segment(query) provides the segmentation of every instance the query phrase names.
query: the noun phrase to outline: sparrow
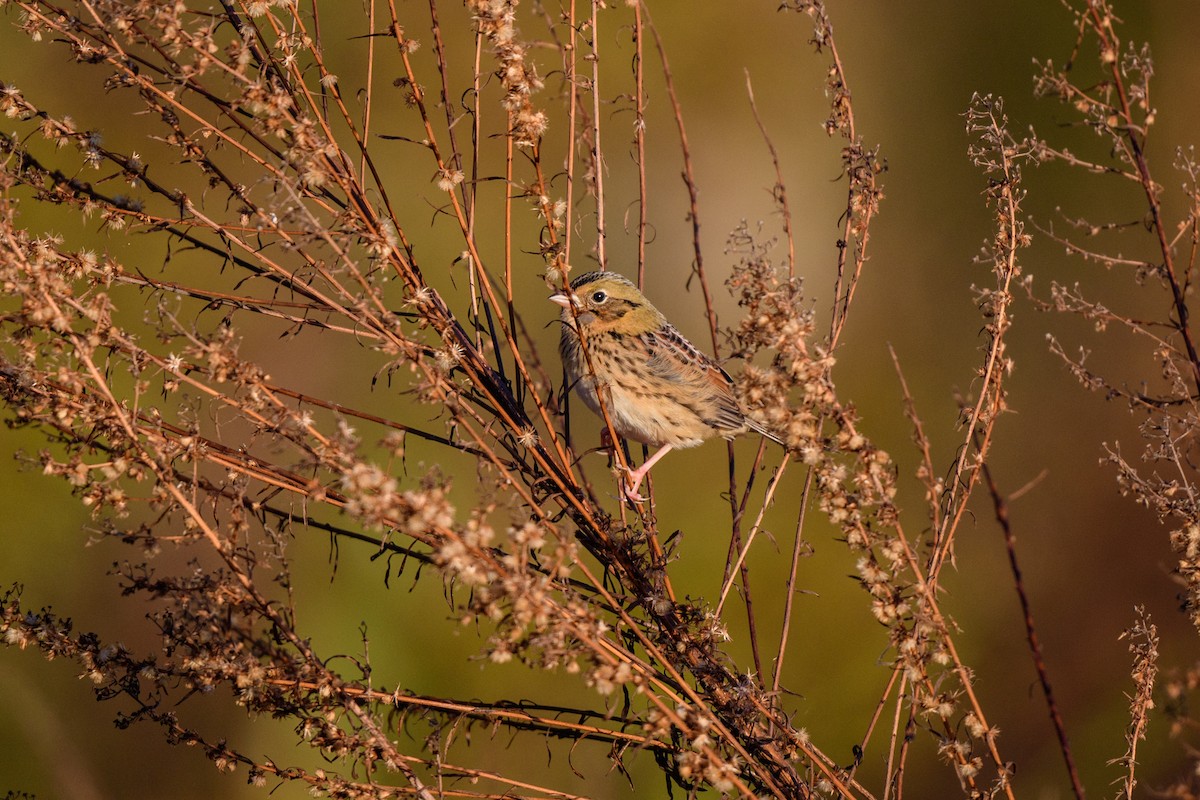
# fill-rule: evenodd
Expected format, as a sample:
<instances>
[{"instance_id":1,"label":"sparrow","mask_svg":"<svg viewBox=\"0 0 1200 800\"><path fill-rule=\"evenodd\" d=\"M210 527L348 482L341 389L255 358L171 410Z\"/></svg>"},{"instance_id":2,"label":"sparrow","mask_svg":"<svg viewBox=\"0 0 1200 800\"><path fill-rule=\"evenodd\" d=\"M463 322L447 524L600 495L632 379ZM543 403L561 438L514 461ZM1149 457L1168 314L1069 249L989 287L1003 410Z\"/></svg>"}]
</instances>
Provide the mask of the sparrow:
<instances>
[{"instance_id":1,"label":"sparrow","mask_svg":"<svg viewBox=\"0 0 1200 800\"><path fill-rule=\"evenodd\" d=\"M637 491L649 470L671 450L694 447L717 435L727 439L752 431L783 445L782 440L744 412L736 397L732 378L717 363L678 332L630 280L612 271L591 271L571 280L569 291L553 294L549 299L562 307L560 350L568 382L591 410L603 418L605 409L614 430L620 436L658 448L639 468L629 470L622 485L622 496L636 502L644 500Z\"/></svg>"}]
</instances>

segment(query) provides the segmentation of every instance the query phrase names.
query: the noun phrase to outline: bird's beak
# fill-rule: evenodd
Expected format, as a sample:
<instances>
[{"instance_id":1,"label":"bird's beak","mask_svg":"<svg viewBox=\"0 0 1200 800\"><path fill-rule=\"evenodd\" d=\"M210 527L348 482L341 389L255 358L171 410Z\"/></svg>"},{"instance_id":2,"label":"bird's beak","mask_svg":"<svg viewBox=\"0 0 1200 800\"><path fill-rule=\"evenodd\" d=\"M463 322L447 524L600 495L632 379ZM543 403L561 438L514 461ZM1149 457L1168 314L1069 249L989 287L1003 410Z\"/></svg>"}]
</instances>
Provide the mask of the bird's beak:
<instances>
[{"instance_id":1,"label":"bird's beak","mask_svg":"<svg viewBox=\"0 0 1200 800\"><path fill-rule=\"evenodd\" d=\"M577 308L581 307L581 303L577 297L571 294L557 293L549 297L550 301L561 306L566 309L573 305Z\"/></svg>"}]
</instances>

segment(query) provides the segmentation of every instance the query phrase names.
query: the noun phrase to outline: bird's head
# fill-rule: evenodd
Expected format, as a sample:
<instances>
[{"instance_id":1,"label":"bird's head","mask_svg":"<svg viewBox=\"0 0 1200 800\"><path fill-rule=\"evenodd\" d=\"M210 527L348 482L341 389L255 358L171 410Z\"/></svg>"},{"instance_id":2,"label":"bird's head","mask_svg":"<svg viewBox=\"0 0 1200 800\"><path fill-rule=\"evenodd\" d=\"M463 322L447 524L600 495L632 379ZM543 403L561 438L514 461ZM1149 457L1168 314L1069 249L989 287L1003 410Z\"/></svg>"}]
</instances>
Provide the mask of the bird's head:
<instances>
[{"instance_id":1,"label":"bird's head","mask_svg":"<svg viewBox=\"0 0 1200 800\"><path fill-rule=\"evenodd\" d=\"M608 271L593 271L576 277L570 284L570 291L553 295L548 299L563 307L563 321L573 328L576 322L586 334L593 335L603 332L612 332L624 335L636 335L659 329L664 323L664 318L631 281L616 273Z\"/></svg>"}]
</instances>

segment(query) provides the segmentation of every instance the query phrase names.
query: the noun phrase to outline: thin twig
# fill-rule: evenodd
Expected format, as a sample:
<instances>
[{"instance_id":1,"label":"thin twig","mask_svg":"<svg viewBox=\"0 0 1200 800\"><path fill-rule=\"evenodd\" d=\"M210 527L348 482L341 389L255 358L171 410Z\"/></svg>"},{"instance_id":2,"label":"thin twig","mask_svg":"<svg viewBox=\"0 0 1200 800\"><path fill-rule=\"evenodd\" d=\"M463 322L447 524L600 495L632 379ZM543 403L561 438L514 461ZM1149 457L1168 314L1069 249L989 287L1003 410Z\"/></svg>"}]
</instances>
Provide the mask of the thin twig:
<instances>
[{"instance_id":1,"label":"thin twig","mask_svg":"<svg viewBox=\"0 0 1200 800\"><path fill-rule=\"evenodd\" d=\"M1025 587L1016 551L1016 538L1011 526L1007 500L999 490L989 465L985 462L982 467L985 481L991 498L996 519L1002 530L1015 589L1021 606L1027 641L1043 694L1071 785L1073 794L1079 800L1083 800L1085 794L1070 746L1064 723L1055 698L1034 621L1030 603Z\"/></svg>"}]
</instances>

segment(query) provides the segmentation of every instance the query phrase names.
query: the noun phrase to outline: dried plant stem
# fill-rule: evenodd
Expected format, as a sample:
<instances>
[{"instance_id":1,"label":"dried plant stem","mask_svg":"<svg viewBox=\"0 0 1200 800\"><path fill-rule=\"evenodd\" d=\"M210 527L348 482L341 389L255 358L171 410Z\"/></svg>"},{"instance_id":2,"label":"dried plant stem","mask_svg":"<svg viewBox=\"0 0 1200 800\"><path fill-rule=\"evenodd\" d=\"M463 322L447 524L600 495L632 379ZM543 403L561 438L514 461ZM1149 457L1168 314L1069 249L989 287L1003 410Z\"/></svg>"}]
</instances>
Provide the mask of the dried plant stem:
<instances>
[{"instance_id":1,"label":"dried plant stem","mask_svg":"<svg viewBox=\"0 0 1200 800\"><path fill-rule=\"evenodd\" d=\"M973 107L968 113L968 128L982 138L982 144L973 150L975 161L995 177L988 193L996 208L997 231L988 248L996 286L981 293L981 304L988 319L988 341L975 402L965 415L963 442L947 483L947 491L943 499L945 512L935 533L934 547L929 559L927 572L930 582L936 585L941 568L951 554L954 537L967 508L967 501L981 478L980 466L986 463L998 417L1005 409L1003 378L1010 367L1005 336L1011 324L1010 311L1013 283L1020 275L1017 252L1028 243L1019 206L1023 191L1020 186L1020 160L1029 157L1030 149L1017 146L1007 131L1002 102L977 96Z\"/></svg>"},{"instance_id":2,"label":"dried plant stem","mask_svg":"<svg viewBox=\"0 0 1200 800\"><path fill-rule=\"evenodd\" d=\"M778 152L768 133L759 111L754 95L749 70L744 70L747 96L756 123L769 152L776 175L776 181L772 193L782 215L782 225L787 247L788 278L795 278L796 261L792 217Z\"/></svg>"},{"instance_id":3,"label":"dried plant stem","mask_svg":"<svg viewBox=\"0 0 1200 800\"><path fill-rule=\"evenodd\" d=\"M721 616L722 609L734 582L734 574L739 572L752 545L761 527L764 516L782 479L789 461L790 454L785 454L783 458L773 474L771 480L768 484L764 500L750 532L745 541L731 570L727 570L727 576L722 586L715 612L717 616Z\"/></svg>"},{"instance_id":4,"label":"dried plant stem","mask_svg":"<svg viewBox=\"0 0 1200 800\"><path fill-rule=\"evenodd\" d=\"M633 33L635 48L634 66L635 76L634 98L635 102L635 114L634 131L638 180L637 264L636 283L639 289L644 288L646 264L646 253L648 210L648 197L646 167L646 131L645 108L644 67L644 30L642 1L633 3L634 19Z\"/></svg>"},{"instance_id":5,"label":"dried plant stem","mask_svg":"<svg viewBox=\"0 0 1200 800\"><path fill-rule=\"evenodd\" d=\"M1148 117L1143 125L1137 119L1120 62L1121 42L1113 27L1114 15L1105 0L1088 4L1086 13L1092 30L1096 35L1118 99L1118 112L1121 118L1122 142L1128 149L1127 159L1136 170L1146 201L1162 261L1162 267L1172 298L1177 329L1186 350L1187 360L1191 368L1191 379L1196 391L1200 395L1200 357L1191 332L1190 317L1184 291L1184 283L1180 280L1162 211L1158 187L1151 175L1148 161L1145 154L1145 140L1150 122Z\"/></svg>"},{"instance_id":6,"label":"dried plant stem","mask_svg":"<svg viewBox=\"0 0 1200 800\"><path fill-rule=\"evenodd\" d=\"M699 192L693 169L693 162L680 102L678 98L664 43L644 2L637 0L643 9L646 26L654 39L669 100L676 124L680 145L680 151L683 163L683 179L688 192L689 202L688 218L691 223L693 246L693 269L701 290L711 340L713 355L719 358L720 350L716 312L705 269L700 239Z\"/></svg>"},{"instance_id":7,"label":"dried plant stem","mask_svg":"<svg viewBox=\"0 0 1200 800\"><path fill-rule=\"evenodd\" d=\"M1158 670L1158 649L1159 639L1156 626L1152 624L1144 608L1136 608L1137 620L1121 637L1129 641L1129 651L1135 657L1131 675L1134 682L1134 692L1130 697L1130 723L1126 733L1127 751L1123 757L1113 762L1125 767L1122 796L1128 800L1133 800L1136 784L1137 755L1139 743L1145 738L1150 709L1154 708L1153 691Z\"/></svg>"},{"instance_id":8,"label":"dried plant stem","mask_svg":"<svg viewBox=\"0 0 1200 800\"><path fill-rule=\"evenodd\" d=\"M595 193L596 223L596 259L601 270L607 269L606 242L607 237L604 180L606 167L603 160L601 144L601 121L602 113L600 95L600 56L599 52L600 32L599 10L602 0L592 0L590 27L591 33L590 50L591 72L590 91L592 98L591 160Z\"/></svg>"},{"instance_id":9,"label":"dried plant stem","mask_svg":"<svg viewBox=\"0 0 1200 800\"><path fill-rule=\"evenodd\" d=\"M789 642L796 594L800 592L799 573L800 560L805 551L805 541L803 533L814 479L814 471L808 468L805 472L804 482L800 493L796 524L793 536L793 544L790 568L786 584L786 593L783 612L783 620L774 664L771 688L772 694L779 691L783 674L787 646Z\"/></svg>"},{"instance_id":10,"label":"dried plant stem","mask_svg":"<svg viewBox=\"0 0 1200 800\"><path fill-rule=\"evenodd\" d=\"M1008 502L996 484L990 467L985 463L983 467L983 476L992 501L996 519L1002 530L1015 589L1021 606L1027 641L1051 720L1074 795L1078 800L1082 800L1085 794L1070 746L1064 723L1055 698L1041 646L1036 630L1030 604L1016 552L1016 538L1011 525L1008 509Z\"/></svg>"}]
</instances>

